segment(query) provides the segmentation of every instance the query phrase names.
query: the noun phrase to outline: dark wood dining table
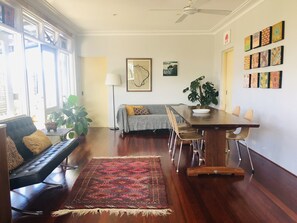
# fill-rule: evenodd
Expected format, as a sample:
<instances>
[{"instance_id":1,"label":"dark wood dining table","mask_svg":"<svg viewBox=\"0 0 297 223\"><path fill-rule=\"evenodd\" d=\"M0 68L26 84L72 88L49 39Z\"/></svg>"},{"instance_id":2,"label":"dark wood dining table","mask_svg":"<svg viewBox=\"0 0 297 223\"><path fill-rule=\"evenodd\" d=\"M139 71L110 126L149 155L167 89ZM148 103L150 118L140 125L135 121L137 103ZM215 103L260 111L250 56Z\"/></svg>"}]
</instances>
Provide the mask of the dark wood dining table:
<instances>
[{"instance_id":1,"label":"dark wood dining table","mask_svg":"<svg viewBox=\"0 0 297 223\"><path fill-rule=\"evenodd\" d=\"M226 130L242 127L258 128L260 125L255 122L249 121L241 117L236 116L221 110L215 108L209 107L210 112L206 114L197 114L192 111L197 106L190 106L182 104L170 107L179 115L189 124L193 127L204 131L205 149L205 165L194 167L189 167L187 170L187 176L196 176L202 174L224 174L242 176L244 175L244 170L239 167L230 167L226 166Z\"/></svg>"}]
</instances>

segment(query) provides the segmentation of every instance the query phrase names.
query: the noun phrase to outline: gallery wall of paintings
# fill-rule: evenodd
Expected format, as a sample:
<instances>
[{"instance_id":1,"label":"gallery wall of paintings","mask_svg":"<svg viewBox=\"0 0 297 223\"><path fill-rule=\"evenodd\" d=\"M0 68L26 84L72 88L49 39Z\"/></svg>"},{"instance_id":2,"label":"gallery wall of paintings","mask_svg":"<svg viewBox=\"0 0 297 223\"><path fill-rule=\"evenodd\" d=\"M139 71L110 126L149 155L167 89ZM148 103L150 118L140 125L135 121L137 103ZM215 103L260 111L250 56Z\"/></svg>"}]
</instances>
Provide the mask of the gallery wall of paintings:
<instances>
[{"instance_id":1,"label":"gallery wall of paintings","mask_svg":"<svg viewBox=\"0 0 297 223\"><path fill-rule=\"evenodd\" d=\"M279 65L283 64L284 52L284 46L280 44L279 46L275 46L267 49L266 45L267 46L273 43L276 43L284 39L284 35L285 21L280 22L275 24L244 38L244 49L246 53L244 57L244 70L250 73L244 74L244 82L243 86L246 88L264 88L277 89L282 87L282 71L274 68ZM252 70L257 69L264 67L264 72L258 72ZM273 71L265 71L267 67L273 67ZM264 47L265 45L265 50L259 50L259 48Z\"/></svg>"}]
</instances>

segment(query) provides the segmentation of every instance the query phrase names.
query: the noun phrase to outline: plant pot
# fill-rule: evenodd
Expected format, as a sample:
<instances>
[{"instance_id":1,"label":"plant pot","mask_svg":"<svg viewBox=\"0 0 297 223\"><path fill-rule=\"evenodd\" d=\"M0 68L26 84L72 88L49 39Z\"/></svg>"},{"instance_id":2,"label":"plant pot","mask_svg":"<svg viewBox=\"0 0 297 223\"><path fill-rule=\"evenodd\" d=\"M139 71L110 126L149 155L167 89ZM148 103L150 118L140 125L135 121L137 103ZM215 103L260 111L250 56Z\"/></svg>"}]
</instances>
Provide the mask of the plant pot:
<instances>
[{"instance_id":1,"label":"plant pot","mask_svg":"<svg viewBox=\"0 0 297 223\"><path fill-rule=\"evenodd\" d=\"M46 121L45 126L47 130L47 132L50 132L52 129L55 133L57 130L57 123L53 122L47 122Z\"/></svg>"}]
</instances>

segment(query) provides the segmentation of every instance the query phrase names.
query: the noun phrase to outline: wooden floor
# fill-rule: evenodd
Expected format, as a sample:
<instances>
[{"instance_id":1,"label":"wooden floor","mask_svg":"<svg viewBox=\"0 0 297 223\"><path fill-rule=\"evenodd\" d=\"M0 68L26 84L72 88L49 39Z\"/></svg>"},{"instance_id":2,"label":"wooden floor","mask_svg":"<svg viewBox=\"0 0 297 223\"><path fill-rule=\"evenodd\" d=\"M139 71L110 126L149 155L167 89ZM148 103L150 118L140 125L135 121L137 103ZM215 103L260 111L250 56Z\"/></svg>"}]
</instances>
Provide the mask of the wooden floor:
<instances>
[{"instance_id":1,"label":"wooden floor","mask_svg":"<svg viewBox=\"0 0 297 223\"><path fill-rule=\"evenodd\" d=\"M45 210L45 215L36 217L22 215L13 211L13 223L48 223L52 222L59 223L104 223L109 222L132 223L137 222L150 223L163 222L182 223L187 222L191 223L216 222L221 223L238 222L267 222L271 223L278 222L284 223L291 222L297 222L297 178L252 151L252 157L254 161L255 175L250 175L251 171L247 159L245 150L242 148L243 161L241 165L246 171L245 177L223 176L206 176L190 177L186 176L186 167L190 165L191 154L189 149L184 149L182 157L182 167L178 175L175 171L175 166L170 161L167 144L168 131L147 132L128 134L122 139L119 131L112 131L107 128L92 128L86 138L70 156L70 164L79 165L79 169L63 171L58 167L45 181L64 184L64 189L49 189L44 183L19 189L11 193L12 206L19 208L34 210ZM92 157L107 156L141 156L144 155L160 155L167 188L168 200L173 213L167 217L116 216L106 213L99 215L87 215L79 217L70 215L54 218L50 216L51 211L57 210L67 196L80 171ZM233 145L231 145L230 165L234 166L238 159Z\"/></svg>"}]
</instances>

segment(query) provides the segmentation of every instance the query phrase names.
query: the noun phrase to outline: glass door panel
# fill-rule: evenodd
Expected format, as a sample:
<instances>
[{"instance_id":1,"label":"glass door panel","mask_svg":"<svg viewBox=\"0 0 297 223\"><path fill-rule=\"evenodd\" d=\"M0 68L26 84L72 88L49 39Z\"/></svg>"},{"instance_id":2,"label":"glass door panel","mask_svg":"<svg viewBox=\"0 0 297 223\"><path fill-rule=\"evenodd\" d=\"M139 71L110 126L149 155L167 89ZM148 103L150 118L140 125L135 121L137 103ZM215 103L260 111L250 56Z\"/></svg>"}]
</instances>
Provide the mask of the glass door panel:
<instances>
[{"instance_id":1,"label":"glass door panel","mask_svg":"<svg viewBox=\"0 0 297 223\"><path fill-rule=\"evenodd\" d=\"M42 46L42 60L43 76L44 80L45 98L45 104L46 114L47 114L57 109L58 109L58 89L57 76L56 55L56 50L47 46L43 45Z\"/></svg>"}]
</instances>

